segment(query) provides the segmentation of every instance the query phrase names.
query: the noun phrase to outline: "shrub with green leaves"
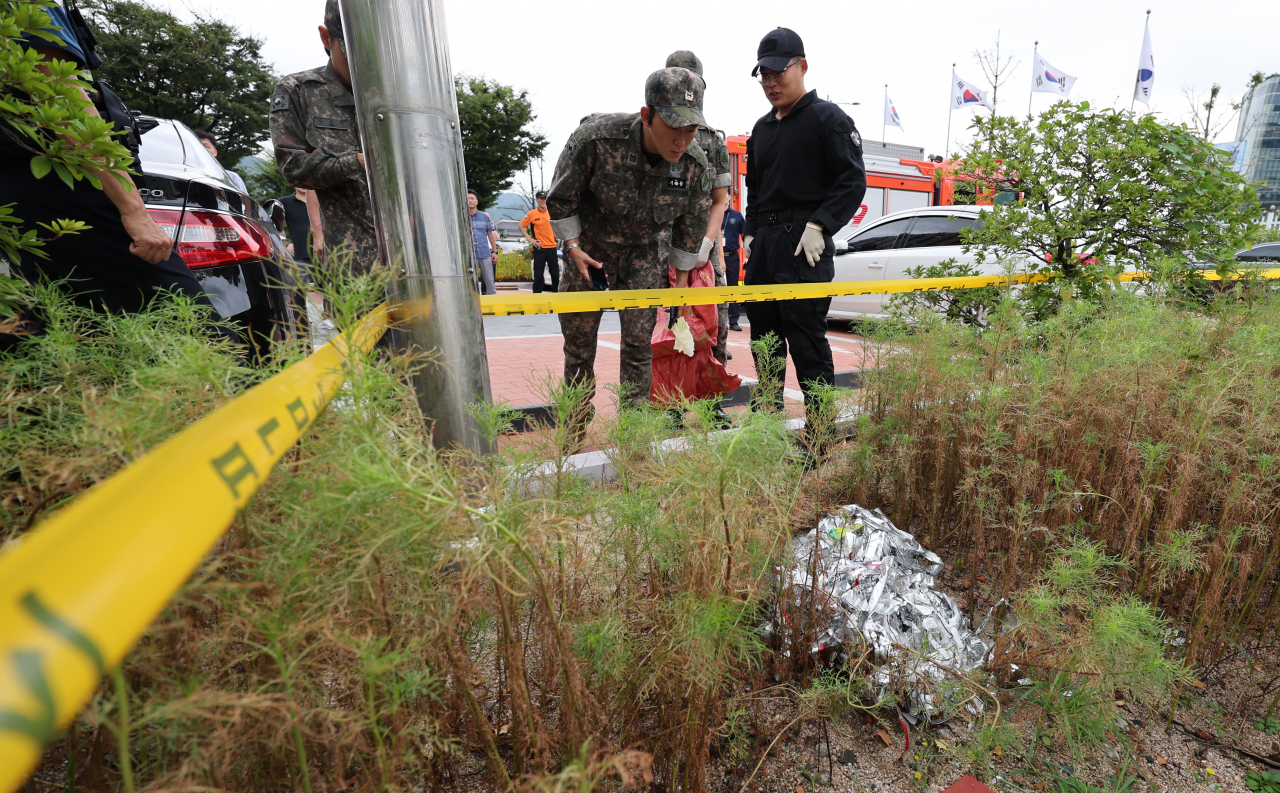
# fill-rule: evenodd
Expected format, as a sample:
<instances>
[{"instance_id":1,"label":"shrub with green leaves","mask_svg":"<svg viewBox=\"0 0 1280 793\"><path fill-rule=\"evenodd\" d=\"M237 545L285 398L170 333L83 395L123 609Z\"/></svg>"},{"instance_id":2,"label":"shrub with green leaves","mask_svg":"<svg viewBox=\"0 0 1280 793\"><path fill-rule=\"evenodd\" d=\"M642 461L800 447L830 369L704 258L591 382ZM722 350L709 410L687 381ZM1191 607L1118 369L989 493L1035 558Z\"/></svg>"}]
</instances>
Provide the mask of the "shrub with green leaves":
<instances>
[{"instance_id":1,"label":"shrub with green leaves","mask_svg":"<svg viewBox=\"0 0 1280 793\"><path fill-rule=\"evenodd\" d=\"M87 111L92 106L83 93L90 88L78 66L70 60L44 58L33 49L21 45L24 34L51 43L62 43L52 31L47 9L56 5L55 0L0 0L0 124L16 137L14 142L31 152L31 172L40 179L52 173L69 187L85 181L95 189L102 189L96 171L129 168L133 157L114 137L110 123ZM47 256L41 249L51 239L88 228L81 220L59 220L33 228L23 228L21 218L13 213L13 205L0 206L0 258L17 261L21 253L41 257ZM20 287L5 284L10 276L0 271L0 316L11 314L23 301ZM133 189L131 181L114 174L128 189Z\"/></svg>"}]
</instances>

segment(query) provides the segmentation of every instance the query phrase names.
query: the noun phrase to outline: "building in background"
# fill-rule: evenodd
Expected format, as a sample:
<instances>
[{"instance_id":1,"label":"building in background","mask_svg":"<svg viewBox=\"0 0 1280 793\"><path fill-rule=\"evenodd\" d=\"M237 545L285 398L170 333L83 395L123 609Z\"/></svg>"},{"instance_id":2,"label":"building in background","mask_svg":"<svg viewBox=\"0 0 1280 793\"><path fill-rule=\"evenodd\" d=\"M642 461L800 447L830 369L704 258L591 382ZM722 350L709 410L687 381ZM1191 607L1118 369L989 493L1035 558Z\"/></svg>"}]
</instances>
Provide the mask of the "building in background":
<instances>
[{"instance_id":1,"label":"building in background","mask_svg":"<svg viewBox=\"0 0 1280 793\"><path fill-rule=\"evenodd\" d=\"M1235 169L1250 183L1257 186L1259 201L1267 217L1274 218L1276 213L1268 210L1273 206L1280 206L1280 74L1272 74L1243 98L1240 112L1236 141L1223 147L1231 147Z\"/></svg>"}]
</instances>

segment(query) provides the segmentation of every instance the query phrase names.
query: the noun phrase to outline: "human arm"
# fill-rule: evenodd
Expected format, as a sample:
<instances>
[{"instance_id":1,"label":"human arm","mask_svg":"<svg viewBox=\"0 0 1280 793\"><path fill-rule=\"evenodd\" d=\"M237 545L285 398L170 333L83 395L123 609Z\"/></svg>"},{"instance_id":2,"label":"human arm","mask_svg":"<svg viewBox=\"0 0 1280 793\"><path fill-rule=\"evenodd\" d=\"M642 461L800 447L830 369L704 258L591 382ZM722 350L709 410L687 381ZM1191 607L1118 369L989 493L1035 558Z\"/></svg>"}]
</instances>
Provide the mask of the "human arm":
<instances>
[{"instance_id":1,"label":"human arm","mask_svg":"<svg viewBox=\"0 0 1280 793\"><path fill-rule=\"evenodd\" d=\"M746 197L748 201L744 214L743 238L752 237L756 234L758 226L758 214L755 202L750 200L752 196L758 196L758 190L760 178L759 171L754 154L754 141L756 137L754 129L753 134L748 140L746 146L746 152L747 172L745 176Z\"/></svg>"},{"instance_id":2,"label":"human arm","mask_svg":"<svg viewBox=\"0 0 1280 793\"><path fill-rule=\"evenodd\" d=\"M711 206L706 234L708 239L713 241L722 225L724 216L729 204L729 195L728 186L712 189L711 196Z\"/></svg>"},{"instance_id":3,"label":"human arm","mask_svg":"<svg viewBox=\"0 0 1280 793\"><path fill-rule=\"evenodd\" d=\"M304 118L305 109L297 101L297 92L290 91L291 84L287 81L279 84L270 100L270 132L277 164L285 178L292 186L310 189L322 189L332 187L359 177L364 173L363 154L357 151L334 152L324 147L312 148L307 140Z\"/></svg>"},{"instance_id":4,"label":"human arm","mask_svg":"<svg viewBox=\"0 0 1280 793\"><path fill-rule=\"evenodd\" d=\"M319 205L319 197L313 192L309 192L306 201L311 238L311 246L316 256L321 257L324 251L324 239L322 218Z\"/></svg>"},{"instance_id":5,"label":"human arm","mask_svg":"<svg viewBox=\"0 0 1280 793\"><path fill-rule=\"evenodd\" d=\"M131 178L125 171L116 169L111 170L94 168L86 166L84 170L98 180L104 193L119 212L122 223L131 240L129 248L130 253L150 264L156 264L169 258L175 242L155 222L147 212L143 201ZM66 59L66 52L61 48L41 45L33 47L46 61L55 58ZM84 109L89 115L100 116L96 107L91 103ZM36 68L47 76L52 75L46 64L38 64ZM63 140L73 146L77 144L73 138L63 136ZM81 96L89 103L88 96L81 87Z\"/></svg>"},{"instance_id":6,"label":"human arm","mask_svg":"<svg viewBox=\"0 0 1280 793\"><path fill-rule=\"evenodd\" d=\"M522 235L531 245L535 249L540 247L535 237L530 234L528 230L532 221L530 215L527 214L520 222L519 227Z\"/></svg>"},{"instance_id":7,"label":"human arm","mask_svg":"<svg viewBox=\"0 0 1280 793\"><path fill-rule=\"evenodd\" d=\"M572 261L582 278L590 281L588 267L601 268L603 264L595 260L580 246L579 239L582 231L580 216L582 209L582 194L587 190L596 165L596 155L594 143L584 128L580 127L571 137L558 159L552 185L547 194L547 204L552 230L556 238L564 241L565 256Z\"/></svg>"},{"instance_id":8,"label":"human arm","mask_svg":"<svg viewBox=\"0 0 1280 793\"><path fill-rule=\"evenodd\" d=\"M829 233L833 233L847 224L862 203L867 187L866 175L861 148L855 127L851 119L837 108L834 112L840 114L829 123L823 124L823 145L827 172L836 175L831 186L818 209L811 215L810 222L820 225Z\"/></svg>"}]
</instances>

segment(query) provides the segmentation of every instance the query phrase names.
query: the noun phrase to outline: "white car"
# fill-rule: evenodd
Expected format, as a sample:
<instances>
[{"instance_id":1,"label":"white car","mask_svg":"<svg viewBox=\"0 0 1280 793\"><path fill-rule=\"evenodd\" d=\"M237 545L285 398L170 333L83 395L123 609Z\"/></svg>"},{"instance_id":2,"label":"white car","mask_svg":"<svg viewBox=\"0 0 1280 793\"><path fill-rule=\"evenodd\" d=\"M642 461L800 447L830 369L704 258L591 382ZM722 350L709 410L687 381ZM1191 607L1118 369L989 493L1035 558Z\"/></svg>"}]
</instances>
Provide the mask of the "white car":
<instances>
[{"instance_id":1,"label":"white car","mask_svg":"<svg viewBox=\"0 0 1280 793\"><path fill-rule=\"evenodd\" d=\"M835 234L834 281L877 281L910 278L905 269L930 265L954 258L957 263L975 264L975 254L964 252L960 236L960 230L981 224L981 213L991 207L972 205L913 208L881 217L863 227L846 227ZM843 319L885 315L892 295L872 294L833 297L828 316ZM1000 266L993 261L977 267L982 274L1000 272Z\"/></svg>"}]
</instances>

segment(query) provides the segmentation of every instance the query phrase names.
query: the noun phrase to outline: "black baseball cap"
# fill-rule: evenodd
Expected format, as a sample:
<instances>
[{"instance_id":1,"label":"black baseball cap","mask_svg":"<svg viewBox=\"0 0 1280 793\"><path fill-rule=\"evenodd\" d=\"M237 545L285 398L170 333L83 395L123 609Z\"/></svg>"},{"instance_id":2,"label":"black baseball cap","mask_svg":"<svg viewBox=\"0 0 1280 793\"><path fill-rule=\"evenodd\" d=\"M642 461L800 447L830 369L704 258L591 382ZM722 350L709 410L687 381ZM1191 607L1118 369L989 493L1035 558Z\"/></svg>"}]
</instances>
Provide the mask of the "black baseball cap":
<instances>
[{"instance_id":1,"label":"black baseball cap","mask_svg":"<svg viewBox=\"0 0 1280 793\"><path fill-rule=\"evenodd\" d=\"M805 56L802 40L793 30L779 27L771 31L763 37L757 49L757 63L752 72L753 77L757 76L761 68L766 68L776 73L784 70L793 58Z\"/></svg>"},{"instance_id":2,"label":"black baseball cap","mask_svg":"<svg viewBox=\"0 0 1280 793\"><path fill-rule=\"evenodd\" d=\"M545 199L547 196L547 192L540 190L535 193L535 199Z\"/></svg>"}]
</instances>

